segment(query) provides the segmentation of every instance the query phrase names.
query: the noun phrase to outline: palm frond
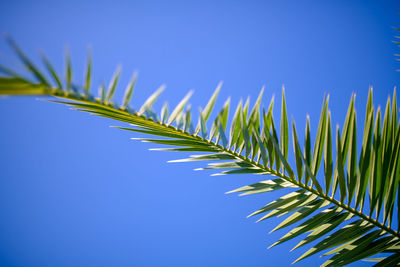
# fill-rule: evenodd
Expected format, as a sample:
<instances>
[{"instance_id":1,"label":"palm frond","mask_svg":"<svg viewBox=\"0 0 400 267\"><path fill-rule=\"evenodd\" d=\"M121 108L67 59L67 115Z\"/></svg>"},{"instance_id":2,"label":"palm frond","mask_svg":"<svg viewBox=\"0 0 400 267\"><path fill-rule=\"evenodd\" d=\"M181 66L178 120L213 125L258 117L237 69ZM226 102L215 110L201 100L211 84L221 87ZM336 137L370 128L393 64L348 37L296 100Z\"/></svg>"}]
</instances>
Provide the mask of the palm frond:
<instances>
[{"instance_id":1,"label":"palm frond","mask_svg":"<svg viewBox=\"0 0 400 267\"><path fill-rule=\"evenodd\" d=\"M317 244L308 249L297 261L323 251L330 256L323 266L338 266L365 259L378 254L377 266L387 266L400 263L400 233L391 226L400 224L399 200L400 160L400 128L397 115L396 91L388 100L382 121L380 107L374 108L371 87L368 98L362 140L361 153L357 148L357 133L362 132L357 125L354 94L351 98L342 131L337 125L336 136L332 135L331 114L329 108L329 95L324 98L315 140L311 141L309 117L306 126L303 147L298 138L295 122L289 127L284 88L282 94L280 129L277 129L273 115L274 100L273 96L266 112L262 106L263 88L250 111L249 101L238 103L230 123L228 121L230 98L226 101L214 120L208 123L222 84L218 85L205 107L200 110L199 118L194 129L193 116L188 101L193 92L188 93L170 113L166 102L159 113L153 110L153 104L164 89L163 85L154 93L137 110L129 104L137 77L136 72L127 86L121 106L115 104L113 98L118 85L120 68L116 69L107 89L101 84L98 97L91 96L91 56L89 55L82 88L76 87L73 81L69 53L66 60L65 87L63 87L60 77L44 56L43 61L53 84L23 53L11 40L11 45L22 62L33 75L35 82L5 68L0 68L5 75L0 77L0 95L45 95L59 98L51 101L71 106L75 109L126 123L131 126L117 128L151 136L147 138L135 138L139 141L163 145L152 150L201 152L187 158L170 162L212 161L206 166L197 170L218 171L212 175L249 174L261 175L259 182L232 190L227 193L238 193L242 195L261 194L283 189L291 190L248 216L261 216L258 221L282 215L289 216L271 231L292 227L272 247L309 232L293 249L300 248L318 239ZM292 133L293 157L289 157L290 127ZM336 160L332 157L336 147Z\"/></svg>"}]
</instances>

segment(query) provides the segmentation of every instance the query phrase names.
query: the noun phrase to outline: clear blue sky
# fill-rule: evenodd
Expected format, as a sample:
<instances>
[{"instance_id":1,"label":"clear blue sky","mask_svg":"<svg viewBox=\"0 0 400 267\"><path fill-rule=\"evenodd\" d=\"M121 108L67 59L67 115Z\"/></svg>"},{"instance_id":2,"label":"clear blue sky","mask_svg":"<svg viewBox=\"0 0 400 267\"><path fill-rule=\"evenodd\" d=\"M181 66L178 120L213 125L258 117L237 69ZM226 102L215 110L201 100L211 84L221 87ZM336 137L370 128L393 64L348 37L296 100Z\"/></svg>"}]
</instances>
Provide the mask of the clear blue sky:
<instances>
[{"instance_id":1,"label":"clear blue sky","mask_svg":"<svg viewBox=\"0 0 400 267\"><path fill-rule=\"evenodd\" d=\"M107 82L118 63L123 64L121 91L134 69L140 72L132 103L138 107L162 82L168 85L157 107L167 100L174 106L189 89L196 89L191 102L195 110L205 103L219 81L224 80L224 86L216 105L218 106L230 95L235 106L241 97L250 96L253 103L262 85L266 86L263 104L267 105L274 93L279 104L282 84L286 87L288 113L295 118L302 139L306 115L310 113L312 126L315 130L324 93L330 93L333 124L342 124L351 93L356 91L358 116L361 125L368 88L374 85L375 105L384 105L387 97L400 82L400 73L394 71L400 64L395 62L394 54L400 50L392 42L396 33L393 27L400 26L400 5L398 1L286 1L127 1L95 1L82 3L77 1L13 1L0 2L0 32L10 34L29 55L38 60L37 51L44 50L59 71L63 70L62 54L66 45L70 47L73 63L73 73L78 81L82 80L87 45L92 46L94 62L94 83ZM277 219L255 224L255 219L246 219L247 215L275 198L279 194L239 197L222 193L256 181L258 177L245 175L210 177L208 172L192 172L199 164L167 164L167 160L181 158L186 155L149 151L152 145L131 141L132 134L107 127L118 123L70 110L64 106L38 101L29 97L0 99L0 266L287 266L306 250L288 252L300 239L269 250L265 249L284 234L286 230L267 234L281 219ZM0 63L10 65L16 62L5 42L0 40ZM315 256L297 264L297 266L317 266L325 260ZM358 263L353 266L368 266L368 263Z\"/></svg>"}]
</instances>

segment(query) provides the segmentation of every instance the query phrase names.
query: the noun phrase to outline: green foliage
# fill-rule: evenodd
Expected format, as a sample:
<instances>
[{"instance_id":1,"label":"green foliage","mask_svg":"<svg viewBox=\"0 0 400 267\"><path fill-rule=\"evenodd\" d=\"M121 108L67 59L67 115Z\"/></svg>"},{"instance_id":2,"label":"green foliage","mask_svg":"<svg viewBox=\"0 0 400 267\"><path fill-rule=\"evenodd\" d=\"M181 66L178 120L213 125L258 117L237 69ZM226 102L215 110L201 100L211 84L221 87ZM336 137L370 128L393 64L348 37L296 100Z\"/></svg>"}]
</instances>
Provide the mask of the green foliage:
<instances>
[{"instance_id":1,"label":"green foliage","mask_svg":"<svg viewBox=\"0 0 400 267\"><path fill-rule=\"evenodd\" d=\"M308 249L297 261L322 251L331 257L322 266L341 266L379 254L380 258L369 258L378 262L375 266L392 266L400 262L400 232L392 228L393 221L400 225L399 187L400 173L400 128L397 115L396 91L392 100L388 98L382 122L380 107L375 109L370 88L366 109L364 131L357 127L356 111L354 105L356 96L352 96L342 130L337 125L336 136L332 135L331 115L329 108L329 95L324 98L315 140L311 140L309 118L305 130L304 150L299 142L294 120L291 128L288 123L284 90L282 94L280 129L276 128L273 115L274 99L273 97L266 112L262 106L263 89L249 114L249 100L244 105L240 100L228 125L230 102L229 98L212 122L208 132L207 125L222 84L219 84L204 109L200 110L196 128L193 127L190 107L185 108L192 92L188 93L169 114L168 104L164 105L159 115L151 107L164 89L164 85L154 92L137 111L129 104L137 77L136 72L127 86L121 107L112 102L120 72L119 67L112 78L107 89L101 84L99 96L95 97L91 94L91 58L89 54L83 87L76 86L73 82L69 53L66 58L66 87L62 86L61 79L47 59L43 56L43 63L55 85L50 84L46 77L23 53L11 40L12 47L24 65L32 74L35 80L31 81L4 67L0 68L5 75L0 77L0 95L48 95L61 99L52 101L68 105L75 109L127 123L133 127L117 127L123 130L154 136L153 138L134 138L140 141L170 146L152 150L203 152L184 159L170 162L213 161L200 170L216 170L215 175L246 174L261 174L259 183L244 186L229 192L243 195L262 194L281 189L292 189L292 191L258 209L249 216L262 216L258 221L282 215L290 215L271 231L291 227L272 247L304 234L310 233L292 249L296 249L318 239L317 244ZM290 127L292 138L294 166L289 163L289 141ZM357 131L362 133L361 153L357 149Z\"/></svg>"}]
</instances>

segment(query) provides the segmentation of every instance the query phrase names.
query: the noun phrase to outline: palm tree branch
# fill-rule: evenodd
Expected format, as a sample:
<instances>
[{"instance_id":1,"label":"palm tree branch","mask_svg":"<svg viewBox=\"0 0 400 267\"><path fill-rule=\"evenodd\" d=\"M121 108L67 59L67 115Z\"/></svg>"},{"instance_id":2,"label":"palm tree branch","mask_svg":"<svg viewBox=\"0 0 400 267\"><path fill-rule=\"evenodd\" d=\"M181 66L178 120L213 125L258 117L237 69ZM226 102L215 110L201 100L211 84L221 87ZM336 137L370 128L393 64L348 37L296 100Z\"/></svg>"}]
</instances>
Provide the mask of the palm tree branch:
<instances>
[{"instance_id":1,"label":"palm tree branch","mask_svg":"<svg viewBox=\"0 0 400 267\"><path fill-rule=\"evenodd\" d=\"M102 104L98 102L94 102L76 97L76 95L71 93L67 94L61 93L58 90L54 91L49 90L49 96L53 96L62 99L79 102L80 103L90 105L81 107L87 108L91 105L119 115L114 117L114 119L124 122L133 124L138 127L145 127L147 125L161 129L166 132L171 131L175 133L178 137L195 141L207 146L213 146L221 153L226 153L238 159L247 163L256 168L263 170L273 176L279 177L291 183L297 187L304 189L313 194L359 217L375 226L400 239L400 233L372 218L344 203L337 200L329 195L317 190L298 181L280 172L270 168L238 153L228 148L200 136L183 131L172 125L168 125L157 122L140 115L138 113L132 114L120 108L116 108L112 106ZM77 105L72 102L50 101L73 106L77 107ZM97 112L90 112L98 115L107 117L105 113L101 114ZM81 109L82 112L87 110Z\"/></svg>"},{"instance_id":2,"label":"palm tree branch","mask_svg":"<svg viewBox=\"0 0 400 267\"><path fill-rule=\"evenodd\" d=\"M395 209L395 197L400 198L399 186L400 168L400 128L398 124L396 94L394 90L392 111L389 98L386 107L381 131L380 110L378 106L374 132L374 109L372 103L372 88L368 98L365 126L360 159L357 161L356 132L357 126L353 95L351 99L342 132L337 128L336 143L337 153L336 166L332 161L332 144L330 112L328 108L329 96L324 98L314 148L311 150L310 125L307 117L304 153L301 151L294 122L292 133L296 168L288 164L289 124L288 126L284 89L282 89L281 122L279 134L276 130L272 113L274 97L267 111L260 112L263 89L249 114L249 99L243 107L240 101L229 129L229 136L225 135L228 118L230 99L227 100L208 131L206 123L210 116L222 84L218 85L203 111L200 110L199 120L195 129L192 124L190 106L185 109L192 92L188 93L173 110L168 118L168 104L163 105L160 120L151 107L164 89L163 85L146 100L138 112L129 106L137 76L136 71L126 89L122 105L119 106L112 102L120 74L119 67L110 81L107 92L102 84L98 98L94 97L90 94L91 78L91 55L88 58L83 87L76 86L72 80L71 61L68 53L67 58L66 89L61 88L61 80L47 59L43 55L42 59L56 86L52 86L41 72L12 40L10 44L37 82L32 81L7 68L0 66L0 71L7 76L0 76L0 95L38 95L55 97L60 100L49 101L68 105L78 110L130 124L138 128L116 127L122 129L160 137L164 139L138 138L140 141L172 146L172 148L162 148L153 150L211 152L211 154L193 156L187 159L172 161L179 162L204 160L209 161L229 161L211 165L201 169L228 169L215 175L238 174L257 174L272 176L277 178L242 187L230 192L245 192L241 195L267 192L293 186L299 190L282 197L250 215L272 211L258 221L271 217L295 212L277 227L273 231L290 225L308 217L315 212L329 205L334 205L323 211L321 216L314 216L283 237L273 245L284 242L307 230L313 232L294 248L302 246L338 228L341 223L355 217L362 221L362 230L350 237L343 243L326 238L300 257L299 260L332 246L342 245L326 253L335 255L324 264L329 265L344 264L383 252L399 253L400 232L391 228L392 218ZM325 186L321 185L317 176L321 161L324 162ZM369 190L370 204L369 216L363 213L365 194ZM362 254L356 256L352 250L354 246L365 249ZM332 234L347 233L344 228L358 225L353 222ZM335 193L338 186L340 190L340 201L335 198ZM383 223L378 220L383 206ZM376 219L371 216L376 211ZM264 120L261 126L260 117ZM350 205L355 202L355 208ZM304 173L305 180L301 180Z\"/></svg>"}]
</instances>

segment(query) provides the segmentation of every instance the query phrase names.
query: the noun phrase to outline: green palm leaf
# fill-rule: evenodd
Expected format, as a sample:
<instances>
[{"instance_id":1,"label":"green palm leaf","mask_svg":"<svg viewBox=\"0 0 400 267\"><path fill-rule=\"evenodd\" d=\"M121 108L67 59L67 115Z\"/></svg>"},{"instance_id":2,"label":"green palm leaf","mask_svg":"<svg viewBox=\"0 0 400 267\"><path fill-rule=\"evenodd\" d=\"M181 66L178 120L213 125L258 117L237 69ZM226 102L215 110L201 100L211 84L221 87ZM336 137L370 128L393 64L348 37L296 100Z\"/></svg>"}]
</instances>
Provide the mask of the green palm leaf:
<instances>
[{"instance_id":1,"label":"green palm leaf","mask_svg":"<svg viewBox=\"0 0 400 267\"><path fill-rule=\"evenodd\" d=\"M266 112L262 106L263 88L249 114L249 99L243 105L241 100L235 110L231 122L228 122L230 99L227 100L210 125L207 125L222 84L218 85L206 106L200 110L197 126L193 128L192 114L188 101L193 92L188 93L169 114L167 102L163 106L159 114L151 108L164 89L163 85L146 100L137 113L130 103L137 76L135 72L126 88L121 107L113 102L120 74L120 67L115 71L107 90L102 84L97 98L91 97L91 55L88 59L83 86L79 88L73 83L70 58L67 52L65 80L66 88L62 88L62 81L49 61L43 56L44 64L55 84L51 84L45 75L29 60L15 43L10 41L18 57L36 80L32 81L7 68L0 67L5 76L0 76L0 95L39 95L57 97L53 102L69 105L75 109L130 124L133 127L116 127L123 130L153 136L134 139L163 146L152 150L173 151L189 151L201 153L185 159L170 161L175 162L212 161L206 167L196 169L218 171L212 175L251 174L260 175L260 180L256 183L228 191L242 195L263 194L278 190L292 190L254 212L249 217L260 215L259 222L272 217L289 215L271 231L292 227L272 247L309 232L293 249L300 248L318 239L318 242L306 251L297 261L329 249L324 255L330 257L323 266L344 265L376 255L377 266L392 266L398 264L400 259L400 233L392 228L393 220L397 219L396 225L400 225L399 199L400 171L400 126L398 121L396 92L388 99L382 122L380 106L375 111L371 88L368 98L360 154L357 148L357 134L361 132L357 125L354 94L351 98L342 131L337 125L336 136L332 136L331 114L328 106L329 96L324 97L315 140L311 140L311 128L308 116L305 131L305 138L303 146L299 142L294 120L292 124L293 166L289 151L289 128L284 88L282 94L280 127L278 135L273 114L274 100L273 96ZM369 205L365 206L367 196ZM320 167L323 161L323 172Z\"/></svg>"}]
</instances>

